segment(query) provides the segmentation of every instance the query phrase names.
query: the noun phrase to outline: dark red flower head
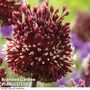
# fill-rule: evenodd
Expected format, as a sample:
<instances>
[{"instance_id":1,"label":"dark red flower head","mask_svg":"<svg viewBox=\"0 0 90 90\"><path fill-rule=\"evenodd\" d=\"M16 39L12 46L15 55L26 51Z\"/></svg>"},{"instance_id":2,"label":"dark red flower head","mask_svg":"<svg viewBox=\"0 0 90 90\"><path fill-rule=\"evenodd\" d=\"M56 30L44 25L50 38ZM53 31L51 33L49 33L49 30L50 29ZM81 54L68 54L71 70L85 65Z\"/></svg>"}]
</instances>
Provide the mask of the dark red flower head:
<instances>
[{"instance_id":1,"label":"dark red flower head","mask_svg":"<svg viewBox=\"0 0 90 90\"><path fill-rule=\"evenodd\" d=\"M2 82L2 78L6 78L6 73L4 68L0 67L0 82Z\"/></svg>"},{"instance_id":2,"label":"dark red flower head","mask_svg":"<svg viewBox=\"0 0 90 90\"><path fill-rule=\"evenodd\" d=\"M3 60L1 56L0 57L0 66L2 64Z\"/></svg>"},{"instance_id":3,"label":"dark red flower head","mask_svg":"<svg viewBox=\"0 0 90 90\"><path fill-rule=\"evenodd\" d=\"M5 68L0 67L0 87L8 87L7 82L3 81L4 78L6 78L6 73Z\"/></svg>"},{"instance_id":4,"label":"dark red flower head","mask_svg":"<svg viewBox=\"0 0 90 90\"><path fill-rule=\"evenodd\" d=\"M55 81L63 76L64 76L69 72L71 71L70 67L72 66L71 53L72 49L71 48L70 39L69 32L70 34L69 23L62 24L63 18L69 14L69 11L64 10L61 16L59 15L59 11L58 9L54 10L53 6L50 6L50 8L48 8L48 4L47 4L41 8L39 7L34 7L34 8L31 12L26 8L27 7L23 8L24 14L25 19L21 22L18 17L19 17L20 13L16 12L13 13L13 17L16 27L15 25L14 32L14 40L7 38L9 42L8 41L6 53L7 51L7 57L6 61L7 61L9 67L16 73L23 76L28 77L34 78L40 81L45 82L51 82Z\"/></svg>"},{"instance_id":5,"label":"dark red flower head","mask_svg":"<svg viewBox=\"0 0 90 90\"><path fill-rule=\"evenodd\" d=\"M89 11L85 12L79 11L76 18L74 29L77 34L81 40L85 41L89 41L90 39L90 12Z\"/></svg>"},{"instance_id":6,"label":"dark red flower head","mask_svg":"<svg viewBox=\"0 0 90 90\"><path fill-rule=\"evenodd\" d=\"M12 18L12 11L16 10L20 10L21 2L23 0L17 0L19 1L15 0L0 0L0 20L2 20L4 24L8 23L8 19L11 18Z\"/></svg>"}]
</instances>

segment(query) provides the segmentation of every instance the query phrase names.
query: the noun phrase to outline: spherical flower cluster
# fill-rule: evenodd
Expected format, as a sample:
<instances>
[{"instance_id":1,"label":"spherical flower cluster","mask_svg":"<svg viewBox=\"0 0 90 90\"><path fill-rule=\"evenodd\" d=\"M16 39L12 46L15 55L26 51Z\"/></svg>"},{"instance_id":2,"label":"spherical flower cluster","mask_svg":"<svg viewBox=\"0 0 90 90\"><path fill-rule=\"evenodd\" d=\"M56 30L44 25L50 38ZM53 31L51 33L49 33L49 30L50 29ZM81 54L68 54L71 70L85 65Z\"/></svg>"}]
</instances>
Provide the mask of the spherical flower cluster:
<instances>
[{"instance_id":1,"label":"spherical flower cluster","mask_svg":"<svg viewBox=\"0 0 90 90\"><path fill-rule=\"evenodd\" d=\"M7 24L8 23L8 19L11 18L12 18L12 11L16 10L20 10L21 2L23 0L16 1L18 0L0 0L0 20L4 21L3 22L3 24Z\"/></svg>"},{"instance_id":2,"label":"spherical flower cluster","mask_svg":"<svg viewBox=\"0 0 90 90\"><path fill-rule=\"evenodd\" d=\"M74 29L78 36L82 41L89 41L90 39L90 12L80 12L82 11L78 12L78 13L75 24Z\"/></svg>"},{"instance_id":3,"label":"spherical flower cluster","mask_svg":"<svg viewBox=\"0 0 90 90\"><path fill-rule=\"evenodd\" d=\"M48 3L46 3L46 5L41 8L39 7L33 7L35 8L31 11L30 12L28 8L23 8L24 13L24 17L25 17L24 21L19 21L19 17L20 13L16 12L13 13L13 19L15 23L14 34L13 33L14 39L14 40L7 38L8 42L6 52L6 60L8 64L9 67L17 74L27 77L35 78L37 81L48 82L53 82L65 75L69 72L71 72L71 68L72 64L71 55L72 50L71 48L69 32L70 33L69 25L71 25L68 23L62 24L62 22L65 16L66 16L70 13L69 12L64 5L61 16L59 16L59 11L58 9L54 10L53 6L50 6L50 8L48 8Z\"/></svg>"}]
</instances>

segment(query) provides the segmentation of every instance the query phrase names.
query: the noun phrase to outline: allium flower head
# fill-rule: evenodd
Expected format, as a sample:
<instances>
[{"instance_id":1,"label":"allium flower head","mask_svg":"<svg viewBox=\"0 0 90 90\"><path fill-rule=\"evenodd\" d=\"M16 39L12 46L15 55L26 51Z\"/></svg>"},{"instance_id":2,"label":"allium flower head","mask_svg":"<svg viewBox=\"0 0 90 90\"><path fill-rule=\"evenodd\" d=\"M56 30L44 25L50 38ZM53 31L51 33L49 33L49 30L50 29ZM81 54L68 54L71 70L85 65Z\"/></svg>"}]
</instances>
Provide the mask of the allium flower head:
<instances>
[{"instance_id":1,"label":"allium flower head","mask_svg":"<svg viewBox=\"0 0 90 90\"><path fill-rule=\"evenodd\" d=\"M6 60L8 64L8 65L15 73L28 77L34 78L40 81L45 82L53 82L65 75L69 72L71 72L70 66L71 68L72 64L71 55L72 50L71 47L69 34L70 30L69 27L69 23L65 23L63 26L62 22L64 18L65 15L66 17L69 13L69 11L66 11L66 9L63 11L61 16L58 15L59 11L58 9L54 10L53 6L50 6L50 8L48 8L48 3L46 3L46 5L41 8L39 7L34 7L34 8L31 12L26 8L24 8L23 7L25 20L21 22L18 18L20 13L16 12L13 13L13 19L15 23L14 34L14 40L7 38L9 42L8 42L7 46L6 55L7 56Z\"/></svg>"},{"instance_id":2,"label":"allium flower head","mask_svg":"<svg viewBox=\"0 0 90 90\"><path fill-rule=\"evenodd\" d=\"M74 29L78 36L81 40L86 41L90 40L90 12L80 12L82 11L78 12L75 24L75 28Z\"/></svg>"},{"instance_id":3,"label":"allium flower head","mask_svg":"<svg viewBox=\"0 0 90 90\"><path fill-rule=\"evenodd\" d=\"M8 19L11 18L12 18L12 11L15 10L20 10L21 2L23 0L0 0L0 18L3 22L4 24L8 23Z\"/></svg>"}]
</instances>

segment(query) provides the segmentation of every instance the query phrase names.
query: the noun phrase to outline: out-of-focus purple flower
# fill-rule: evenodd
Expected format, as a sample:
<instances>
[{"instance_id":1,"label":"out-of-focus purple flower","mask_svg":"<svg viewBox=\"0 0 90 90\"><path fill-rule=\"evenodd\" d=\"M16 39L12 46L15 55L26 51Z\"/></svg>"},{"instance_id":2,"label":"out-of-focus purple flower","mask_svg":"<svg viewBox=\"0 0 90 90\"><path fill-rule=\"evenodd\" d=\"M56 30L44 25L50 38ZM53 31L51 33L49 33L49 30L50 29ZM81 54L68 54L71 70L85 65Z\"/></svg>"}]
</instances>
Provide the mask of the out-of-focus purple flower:
<instances>
[{"instance_id":1,"label":"out-of-focus purple flower","mask_svg":"<svg viewBox=\"0 0 90 90\"><path fill-rule=\"evenodd\" d=\"M79 59L82 60L84 59L82 58L85 58L90 52L90 13L88 12L79 12L76 19L74 27L73 26L74 31L75 32L71 33L71 42L72 42L74 47L78 50L79 54Z\"/></svg>"},{"instance_id":2,"label":"out-of-focus purple flower","mask_svg":"<svg viewBox=\"0 0 90 90\"><path fill-rule=\"evenodd\" d=\"M61 87L65 86L68 82L68 78L63 77L59 80L57 80L56 85L60 87Z\"/></svg>"},{"instance_id":3,"label":"out-of-focus purple flower","mask_svg":"<svg viewBox=\"0 0 90 90\"><path fill-rule=\"evenodd\" d=\"M85 87L86 85L85 86L85 81L83 79L79 79L78 82L78 84L74 79L70 79L70 83L72 87Z\"/></svg>"},{"instance_id":4,"label":"out-of-focus purple flower","mask_svg":"<svg viewBox=\"0 0 90 90\"><path fill-rule=\"evenodd\" d=\"M76 83L79 84L79 81L81 78L80 74L81 76L80 72L75 70L76 71L73 71L70 75L70 78L68 78L66 78L64 77L59 80L57 80L56 85L62 87L62 86L66 86L70 81L70 79L71 78L73 78Z\"/></svg>"},{"instance_id":5,"label":"out-of-focus purple flower","mask_svg":"<svg viewBox=\"0 0 90 90\"><path fill-rule=\"evenodd\" d=\"M72 33L70 34L71 36L71 41L76 49L81 49L83 47L84 43L84 42L80 40L77 34L78 33Z\"/></svg>"},{"instance_id":6,"label":"out-of-focus purple flower","mask_svg":"<svg viewBox=\"0 0 90 90\"><path fill-rule=\"evenodd\" d=\"M70 76L71 76L71 79L72 77L75 81L76 82L78 83L78 81L80 78L80 71L76 71L76 70L72 72Z\"/></svg>"},{"instance_id":7,"label":"out-of-focus purple flower","mask_svg":"<svg viewBox=\"0 0 90 90\"><path fill-rule=\"evenodd\" d=\"M71 42L72 42L74 47L78 50L79 55L79 59L82 60L84 59L82 58L85 58L90 52L90 41L84 41L80 40L80 39L76 33L71 33Z\"/></svg>"},{"instance_id":8,"label":"out-of-focus purple flower","mask_svg":"<svg viewBox=\"0 0 90 90\"><path fill-rule=\"evenodd\" d=\"M60 87L66 87L67 85L67 84L71 87L86 87L85 82L85 80L79 78L79 80L78 78L76 82L76 80L72 78L73 79L68 79L62 78L62 80L57 82L57 85Z\"/></svg>"},{"instance_id":9,"label":"out-of-focus purple flower","mask_svg":"<svg viewBox=\"0 0 90 90\"><path fill-rule=\"evenodd\" d=\"M8 26L4 26L0 27L0 34L3 36L11 36L13 29L14 28L10 25Z\"/></svg>"},{"instance_id":10,"label":"out-of-focus purple flower","mask_svg":"<svg viewBox=\"0 0 90 90\"><path fill-rule=\"evenodd\" d=\"M90 52L90 42L88 41L84 43L82 48L79 50L79 54L80 60L83 60Z\"/></svg>"},{"instance_id":11,"label":"out-of-focus purple flower","mask_svg":"<svg viewBox=\"0 0 90 90\"><path fill-rule=\"evenodd\" d=\"M82 73L82 78L84 78L86 87L90 87L90 54L84 59L83 64L82 68L83 66Z\"/></svg>"},{"instance_id":12,"label":"out-of-focus purple flower","mask_svg":"<svg viewBox=\"0 0 90 90\"><path fill-rule=\"evenodd\" d=\"M76 32L79 38L83 41L90 41L90 12L88 11L86 11L82 12L84 11L79 11L77 15L74 28L74 32Z\"/></svg>"}]
</instances>

